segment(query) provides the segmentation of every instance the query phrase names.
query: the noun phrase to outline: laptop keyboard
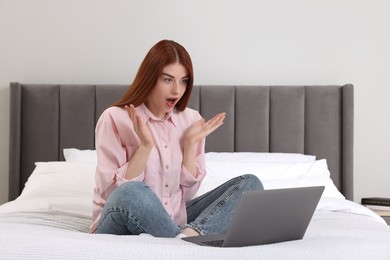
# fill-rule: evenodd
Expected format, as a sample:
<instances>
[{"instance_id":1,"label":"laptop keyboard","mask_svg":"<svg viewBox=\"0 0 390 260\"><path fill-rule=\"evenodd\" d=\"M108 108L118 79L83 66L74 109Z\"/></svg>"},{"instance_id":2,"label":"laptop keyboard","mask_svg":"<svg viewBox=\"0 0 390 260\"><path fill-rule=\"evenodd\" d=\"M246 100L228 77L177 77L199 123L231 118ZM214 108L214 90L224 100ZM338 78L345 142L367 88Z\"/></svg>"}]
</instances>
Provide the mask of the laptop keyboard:
<instances>
[{"instance_id":1,"label":"laptop keyboard","mask_svg":"<svg viewBox=\"0 0 390 260\"><path fill-rule=\"evenodd\" d=\"M222 247L224 240L216 240L212 241L208 241L202 242L204 244L209 246L218 247Z\"/></svg>"}]
</instances>

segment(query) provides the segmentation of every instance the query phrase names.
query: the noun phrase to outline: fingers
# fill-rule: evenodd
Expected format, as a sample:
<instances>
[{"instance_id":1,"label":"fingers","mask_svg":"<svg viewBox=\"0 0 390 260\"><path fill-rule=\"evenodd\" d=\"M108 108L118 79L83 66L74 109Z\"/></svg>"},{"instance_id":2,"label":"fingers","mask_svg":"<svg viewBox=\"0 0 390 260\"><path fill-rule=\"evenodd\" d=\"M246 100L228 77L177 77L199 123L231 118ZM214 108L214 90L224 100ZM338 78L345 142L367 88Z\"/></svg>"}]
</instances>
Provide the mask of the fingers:
<instances>
[{"instance_id":1,"label":"fingers","mask_svg":"<svg viewBox=\"0 0 390 260\"><path fill-rule=\"evenodd\" d=\"M202 131L204 136L207 136L213 132L223 124L226 116L226 113L220 113L214 116L214 117L203 124Z\"/></svg>"},{"instance_id":2,"label":"fingers","mask_svg":"<svg viewBox=\"0 0 390 260\"><path fill-rule=\"evenodd\" d=\"M205 121L204 128L208 128L215 129L222 125L224 120L226 116L226 113L223 112L216 115L211 119L206 122Z\"/></svg>"},{"instance_id":3,"label":"fingers","mask_svg":"<svg viewBox=\"0 0 390 260\"><path fill-rule=\"evenodd\" d=\"M129 117L133 124L134 130L138 133L140 121L138 114L136 112L135 108L132 104L129 106L125 106L125 108L128 113Z\"/></svg>"},{"instance_id":4,"label":"fingers","mask_svg":"<svg viewBox=\"0 0 390 260\"><path fill-rule=\"evenodd\" d=\"M126 105L125 108L128 113L128 114L130 118L133 122L134 124L134 119L136 116L136 112L135 108L132 104L129 106Z\"/></svg>"}]
</instances>

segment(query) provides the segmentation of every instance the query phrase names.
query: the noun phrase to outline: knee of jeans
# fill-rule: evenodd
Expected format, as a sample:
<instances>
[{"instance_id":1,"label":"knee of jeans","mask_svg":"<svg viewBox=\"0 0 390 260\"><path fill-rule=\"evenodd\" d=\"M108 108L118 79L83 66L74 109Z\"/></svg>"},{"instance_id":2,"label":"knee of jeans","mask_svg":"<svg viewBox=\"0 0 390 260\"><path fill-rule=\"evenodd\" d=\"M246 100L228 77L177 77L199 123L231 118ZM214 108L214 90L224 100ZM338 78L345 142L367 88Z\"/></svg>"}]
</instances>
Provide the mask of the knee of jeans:
<instances>
[{"instance_id":1,"label":"knee of jeans","mask_svg":"<svg viewBox=\"0 0 390 260\"><path fill-rule=\"evenodd\" d=\"M242 176L242 177L246 179L246 185L247 185L249 190L263 190L264 188L262 183L259 178L255 175L251 174L246 174Z\"/></svg>"},{"instance_id":2,"label":"knee of jeans","mask_svg":"<svg viewBox=\"0 0 390 260\"><path fill-rule=\"evenodd\" d=\"M133 204L133 203L137 204L137 202L142 199L144 195L146 190L150 188L142 182L126 182L115 189L111 194L108 199L107 204L111 205L113 207L122 208L126 208Z\"/></svg>"}]
</instances>

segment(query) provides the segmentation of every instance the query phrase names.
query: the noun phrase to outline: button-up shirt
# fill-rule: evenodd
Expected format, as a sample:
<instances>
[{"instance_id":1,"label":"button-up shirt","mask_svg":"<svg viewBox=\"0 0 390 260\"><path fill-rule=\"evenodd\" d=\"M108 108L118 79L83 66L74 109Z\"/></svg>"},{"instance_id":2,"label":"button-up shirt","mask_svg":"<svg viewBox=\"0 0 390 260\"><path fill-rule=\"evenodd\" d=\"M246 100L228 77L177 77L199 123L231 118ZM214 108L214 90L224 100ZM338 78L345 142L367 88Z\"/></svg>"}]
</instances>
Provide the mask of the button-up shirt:
<instances>
[{"instance_id":1,"label":"button-up shirt","mask_svg":"<svg viewBox=\"0 0 390 260\"><path fill-rule=\"evenodd\" d=\"M196 193L205 175L204 139L199 143L195 159L196 165L196 173L195 178L183 165L183 140L186 130L195 122L202 118L196 110L186 108L182 113L174 110L163 119L157 117L143 104L136 108L138 114L150 129L154 142L154 146L151 152L145 170L138 176L129 180L125 179L129 160L139 147L140 141L134 130L133 125L126 110L120 107L110 107L104 111L98 121L95 132L98 161L96 172L96 185L94 190L93 209L93 223L90 230L94 233L107 199L113 190L120 185L128 181L136 181L143 182L147 185L157 194L168 213L179 226L187 223L186 204Z\"/></svg>"}]
</instances>

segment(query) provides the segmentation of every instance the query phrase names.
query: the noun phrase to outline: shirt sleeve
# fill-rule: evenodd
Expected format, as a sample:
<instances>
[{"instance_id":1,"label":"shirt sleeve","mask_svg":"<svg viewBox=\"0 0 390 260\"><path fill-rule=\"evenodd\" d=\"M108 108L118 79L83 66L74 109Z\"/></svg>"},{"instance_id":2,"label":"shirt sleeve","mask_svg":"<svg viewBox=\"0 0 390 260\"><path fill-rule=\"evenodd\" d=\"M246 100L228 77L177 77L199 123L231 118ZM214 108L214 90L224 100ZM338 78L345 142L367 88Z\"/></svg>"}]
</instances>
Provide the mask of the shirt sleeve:
<instances>
[{"instance_id":1,"label":"shirt sleeve","mask_svg":"<svg viewBox=\"0 0 390 260\"><path fill-rule=\"evenodd\" d=\"M198 190L206 174L205 163L205 159L204 152L200 152L196 158L196 174L195 178L184 166L182 166L182 170L180 184L182 188L184 202L189 200L192 199ZM202 145L201 143L199 146L204 146L204 140Z\"/></svg>"},{"instance_id":2,"label":"shirt sleeve","mask_svg":"<svg viewBox=\"0 0 390 260\"><path fill-rule=\"evenodd\" d=\"M195 161L196 169L196 173L194 177L186 168L183 164L182 168L180 183L183 194L183 199L186 201L191 200L198 190L206 174L205 159L205 138L199 143L196 155ZM197 113L194 122L202 118L199 113Z\"/></svg>"},{"instance_id":3,"label":"shirt sleeve","mask_svg":"<svg viewBox=\"0 0 390 260\"><path fill-rule=\"evenodd\" d=\"M138 146L138 143L134 142L134 146L123 146L120 135L121 130L116 123L114 119L113 114L106 111L102 115L97 124L95 136L96 136L96 148L98 159L96 174L96 190L102 195L110 192L117 187L125 182L129 181L129 180L125 179L125 175L128 167L128 158L134 153ZM144 177L143 171L142 174L135 178L130 180L130 181L143 181ZM133 131L131 127L128 127L125 131L129 132ZM108 193L106 196L101 197L108 197Z\"/></svg>"}]
</instances>

